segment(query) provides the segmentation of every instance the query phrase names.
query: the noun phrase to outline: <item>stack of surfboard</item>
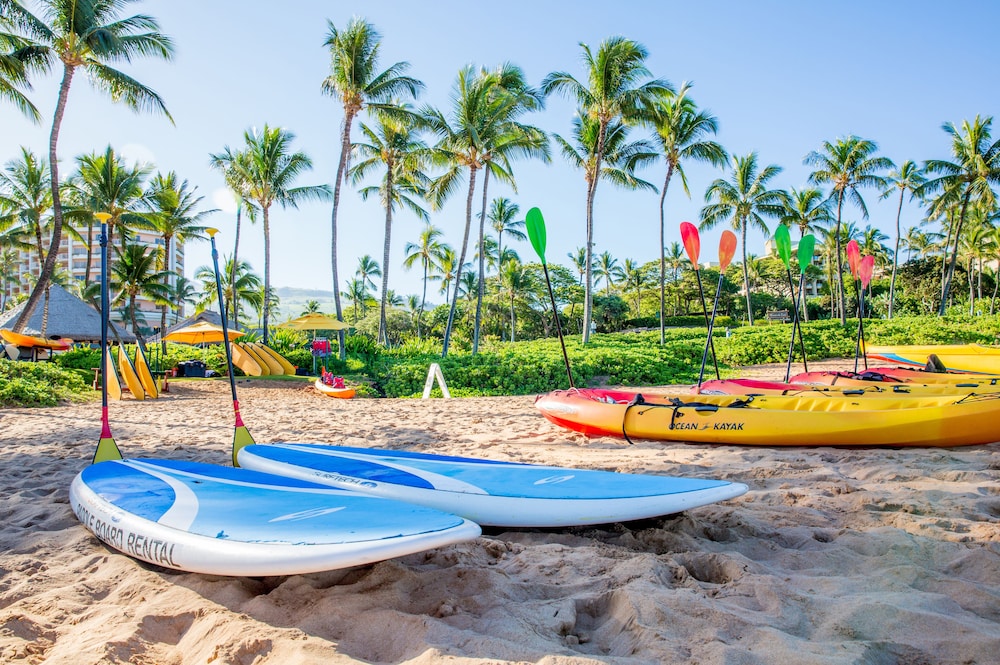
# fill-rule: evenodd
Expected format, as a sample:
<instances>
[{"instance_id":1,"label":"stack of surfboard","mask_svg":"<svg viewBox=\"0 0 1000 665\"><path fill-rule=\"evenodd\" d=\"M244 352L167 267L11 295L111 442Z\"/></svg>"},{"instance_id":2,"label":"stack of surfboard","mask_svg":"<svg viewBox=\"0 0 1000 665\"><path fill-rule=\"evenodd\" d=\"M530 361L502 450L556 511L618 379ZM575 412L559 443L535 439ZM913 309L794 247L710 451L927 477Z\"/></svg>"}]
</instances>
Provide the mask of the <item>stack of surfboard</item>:
<instances>
[{"instance_id":1,"label":"stack of surfboard","mask_svg":"<svg viewBox=\"0 0 1000 665\"><path fill-rule=\"evenodd\" d=\"M270 347L257 343L233 343L231 347L233 364L248 376L295 375L295 367L279 353Z\"/></svg>"}]
</instances>

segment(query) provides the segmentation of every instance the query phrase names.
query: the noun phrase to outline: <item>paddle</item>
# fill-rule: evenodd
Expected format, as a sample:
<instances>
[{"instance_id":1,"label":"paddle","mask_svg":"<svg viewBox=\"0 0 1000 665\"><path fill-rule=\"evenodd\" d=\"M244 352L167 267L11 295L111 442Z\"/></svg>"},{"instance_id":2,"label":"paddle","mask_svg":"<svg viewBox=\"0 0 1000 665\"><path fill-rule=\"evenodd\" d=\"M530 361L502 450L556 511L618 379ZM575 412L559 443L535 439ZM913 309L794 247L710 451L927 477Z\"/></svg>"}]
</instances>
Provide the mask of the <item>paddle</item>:
<instances>
[{"instance_id":1,"label":"paddle","mask_svg":"<svg viewBox=\"0 0 1000 665\"><path fill-rule=\"evenodd\" d=\"M718 302L720 297L725 271L733 257L737 246L737 237L732 231L724 230L720 239L719 252L719 277L710 320L708 326L708 339L706 343L701 364L696 392L700 392L700 388L703 378L706 363L713 332L714 322L716 318Z\"/></svg>"},{"instance_id":2,"label":"paddle","mask_svg":"<svg viewBox=\"0 0 1000 665\"><path fill-rule=\"evenodd\" d=\"M538 207L533 207L528 212L525 220L526 230L530 241L541 262L548 291L566 369L570 388L575 388L561 328L559 316L556 305L545 258L546 240L546 228L542 214Z\"/></svg>"},{"instance_id":3,"label":"paddle","mask_svg":"<svg viewBox=\"0 0 1000 665\"><path fill-rule=\"evenodd\" d=\"M110 460L122 460L122 455L111 433L109 422L107 385L110 375L107 332L109 303L108 290L107 247L107 222L112 215L105 213L95 213L94 215L101 223L101 230L99 239L101 251L101 315L102 319L101 334L102 416L102 425L100 439L93 458L93 463Z\"/></svg>"},{"instance_id":4,"label":"paddle","mask_svg":"<svg viewBox=\"0 0 1000 665\"><path fill-rule=\"evenodd\" d=\"M791 240L788 227L784 225L779 225L774 234L774 239L778 254L786 268L786 274L793 307L792 328L786 366L785 382L789 382L791 365L793 360L796 331L798 333L805 371L807 371L804 342L802 339L801 328L799 321L798 301L791 276Z\"/></svg>"},{"instance_id":5,"label":"paddle","mask_svg":"<svg viewBox=\"0 0 1000 665\"><path fill-rule=\"evenodd\" d=\"M684 247L695 273L705 320L707 328L709 322L709 316L705 299L698 260L700 252L700 239L697 227L692 223L685 221L680 224L680 233ZM719 371L713 340L709 337L710 346L717 379L721 378Z\"/></svg>"},{"instance_id":6,"label":"paddle","mask_svg":"<svg viewBox=\"0 0 1000 665\"><path fill-rule=\"evenodd\" d=\"M798 248L798 259L800 275L799 280L798 296L795 301L802 300L802 308L806 307L804 292L805 279L807 270L813 259L815 248L815 236L811 234L801 237ZM802 351L804 371L808 372L806 356L802 331L801 320L798 320L798 328L800 344Z\"/></svg>"},{"instance_id":7,"label":"paddle","mask_svg":"<svg viewBox=\"0 0 1000 665\"><path fill-rule=\"evenodd\" d=\"M215 235L219 229L207 228L206 232L210 238L214 273L217 290L217 295L220 305L221 320L223 331L223 341L227 362L227 372L231 389L235 418L235 427L232 451L232 461L234 466L238 466L237 456L240 449L255 442L242 421L236 390L231 351L229 341L227 316L219 272L218 257L215 240Z\"/></svg>"},{"instance_id":8,"label":"paddle","mask_svg":"<svg viewBox=\"0 0 1000 665\"><path fill-rule=\"evenodd\" d=\"M857 241L852 239L847 244L846 251L848 262L853 279L856 295L858 302L858 312L859 320L855 356L854 371L858 372L858 364L860 353L860 349L862 330L861 298L859 284L859 273L861 260L860 253L860 249Z\"/></svg>"},{"instance_id":9,"label":"paddle","mask_svg":"<svg viewBox=\"0 0 1000 665\"><path fill-rule=\"evenodd\" d=\"M863 320L865 316L864 295L872 279L875 260L873 254L862 257L859 266L859 277L861 285L859 296L859 335L858 348L864 363L865 370L868 369L863 326Z\"/></svg>"}]
</instances>

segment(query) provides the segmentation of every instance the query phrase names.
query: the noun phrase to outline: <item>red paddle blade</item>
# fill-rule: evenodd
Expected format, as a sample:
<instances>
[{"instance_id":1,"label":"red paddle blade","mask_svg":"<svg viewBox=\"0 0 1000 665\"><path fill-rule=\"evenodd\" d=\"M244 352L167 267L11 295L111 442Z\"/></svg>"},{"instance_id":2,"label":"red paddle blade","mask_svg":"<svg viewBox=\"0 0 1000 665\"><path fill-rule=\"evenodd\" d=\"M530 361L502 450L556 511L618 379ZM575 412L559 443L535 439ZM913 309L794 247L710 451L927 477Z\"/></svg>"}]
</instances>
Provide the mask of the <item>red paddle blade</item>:
<instances>
[{"instance_id":1,"label":"red paddle blade","mask_svg":"<svg viewBox=\"0 0 1000 665\"><path fill-rule=\"evenodd\" d=\"M692 264L697 268L700 252L700 239L697 227L692 223L685 221L680 224L680 233L687 254Z\"/></svg>"},{"instance_id":2,"label":"red paddle blade","mask_svg":"<svg viewBox=\"0 0 1000 665\"><path fill-rule=\"evenodd\" d=\"M719 249L719 254L720 272L725 271L730 263L735 254L738 242L735 233L726 229L721 235Z\"/></svg>"},{"instance_id":3,"label":"red paddle blade","mask_svg":"<svg viewBox=\"0 0 1000 665\"><path fill-rule=\"evenodd\" d=\"M872 278L875 258L874 256L868 255L861 258L859 268L859 276L863 288L867 288Z\"/></svg>"},{"instance_id":4,"label":"red paddle blade","mask_svg":"<svg viewBox=\"0 0 1000 665\"><path fill-rule=\"evenodd\" d=\"M846 249L847 257L851 272L855 279L859 279L860 255L860 251L858 243L853 239L848 242Z\"/></svg>"}]
</instances>

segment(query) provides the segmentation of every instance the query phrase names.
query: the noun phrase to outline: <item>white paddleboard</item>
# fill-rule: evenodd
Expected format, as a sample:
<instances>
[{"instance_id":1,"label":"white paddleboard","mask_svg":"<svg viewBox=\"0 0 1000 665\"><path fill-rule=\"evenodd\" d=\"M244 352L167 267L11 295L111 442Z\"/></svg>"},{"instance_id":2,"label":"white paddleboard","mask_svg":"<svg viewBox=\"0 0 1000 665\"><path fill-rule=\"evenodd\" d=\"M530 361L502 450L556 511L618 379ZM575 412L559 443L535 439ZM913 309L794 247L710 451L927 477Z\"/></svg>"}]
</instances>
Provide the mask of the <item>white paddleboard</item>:
<instances>
[{"instance_id":1,"label":"white paddleboard","mask_svg":"<svg viewBox=\"0 0 1000 665\"><path fill-rule=\"evenodd\" d=\"M366 564L476 538L481 528L461 517L422 507L250 470L191 462L151 459L130 459L101 462L84 468L73 481L70 491L71 506L81 522L106 544L130 556L165 567L197 573L237 576L263 576L307 573Z\"/></svg>"},{"instance_id":2,"label":"white paddleboard","mask_svg":"<svg viewBox=\"0 0 1000 665\"><path fill-rule=\"evenodd\" d=\"M309 444L286 443L267 445L250 445L239 450L238 461L241 467L363 492L455 513L482 525L513 527L551 527L611 523L665 515L740 496L749 489L744 484L718 480L632 474L504 462L402 451Z\"/></svg>"}]
</instances>

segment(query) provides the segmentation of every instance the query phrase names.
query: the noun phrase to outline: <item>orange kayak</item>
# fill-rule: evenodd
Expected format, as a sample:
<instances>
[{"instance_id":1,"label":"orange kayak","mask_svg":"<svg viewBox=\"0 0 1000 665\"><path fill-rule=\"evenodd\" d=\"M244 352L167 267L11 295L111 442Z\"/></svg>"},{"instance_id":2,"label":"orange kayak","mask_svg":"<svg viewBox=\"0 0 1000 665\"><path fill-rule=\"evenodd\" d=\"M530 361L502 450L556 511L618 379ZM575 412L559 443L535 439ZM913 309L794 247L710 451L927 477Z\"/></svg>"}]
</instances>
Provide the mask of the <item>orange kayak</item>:
<instances>
[{"instance_id":1,"label":"orange kayak","mask_svg":"<svg viewBox=\"0 0 1000 665\"><path fill-rule=\"evenodd\" d=\"M812 393L819 393L835 396L839 395L848 397L898 395L958 395L973 392L991 392L1000 391L1000 385L991 387L989 383L933 384L855 380L856 384L848 383L827 384L816 382L801 382L797 383L738 378L736 379L710 380L702 382L700 392L696 386L692 388L692 394L716 395L808 395Z\"/></svg>"},{"instance_id":2,"label":"orange kayak","mask_svg":"<svg viewBox=\"0 0 1000 665\"><path fill-rule=\"evenodd\" d=\"M683 442L778 446L931 446L946 447L1000 442L1000 393L941 396L896 396L851 398L822 395L795 396L663 395L599 389L559 390L537 397L535 405L550 422L589 435L604 435Z\"/></svg>"},{"instance_id":3,"label":"orange kayak","mask_svg":"<svg viewBox=\"0 0 1000 665\"><path fill-rule=\"evenodd\" d=\"M356 393L355 388L335 388L322 382L322 379L317 379L314 384L316 390L327 396L336 398L349 399L354 397Z\"/></svg>"},{"instance_id":4,"label":"orange kayak","mask_svg":"<svg viewBox=\"0 0 1000 665\"><path fill-rule=\"evenodd\" d=\"M59 351L63 351L70 350L74 341L68 338L49 339L42 337L27 335L4 329L0 331L0 336L8 343L13 344L19 347L36 348L41 348Z\"/></svg>"},{"instance_id":5,"label":"orange kayak","mask_svg":"<svg viewBox=\"0 0 1000 665\"><path fill-rule=\"evenodd\" d=\"M1000 390L1000 376L984 374L933 372L903 368L879 367L860 372L815 372L801 373L791 377L790 382L794 383L831 385L841 387L856 387L869 385L874 382L902 384L946 385L987 389L995 385Z\"/></svg>"}]
</instances>

